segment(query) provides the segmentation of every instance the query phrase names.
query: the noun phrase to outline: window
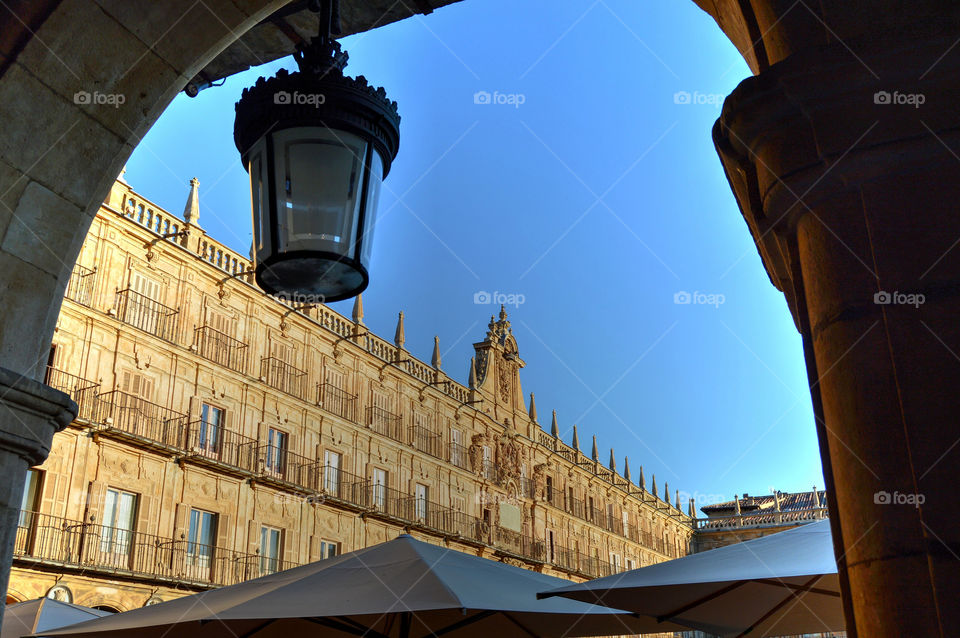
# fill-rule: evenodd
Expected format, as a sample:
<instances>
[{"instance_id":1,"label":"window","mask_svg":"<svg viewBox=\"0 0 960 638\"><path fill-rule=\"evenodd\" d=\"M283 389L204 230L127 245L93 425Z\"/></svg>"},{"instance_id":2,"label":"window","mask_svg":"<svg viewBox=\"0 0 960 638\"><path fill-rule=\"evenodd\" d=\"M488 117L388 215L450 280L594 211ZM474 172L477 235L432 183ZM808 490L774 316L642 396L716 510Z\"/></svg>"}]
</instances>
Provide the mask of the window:
<instances>
[{"instance_id":1,"label":"window","mask_svg":"<svg viewBox=\"0 0 960 638\"><path fill-rule=\"evenodd\" d=\"M453 428L451 431L451 463L456 466L465 469L467 466L467 458L466 449L463 444L463 433L460 429Z\"/></svg>"},{"instance_id":2,"label":"window","mask_svg":"<svg viewBox=\"0 0 960 638\"><path fill-rule=\"evenodd\" d=\"M285 472L286 456L289 434L270 427L268 437L268 445L267 454L265 460L265 470L275 474L281 475Z\"/></svg>"},{"instance_id":3,"label":"window","mask_svg":"<svg viewBox=\"0 0 960 638\"><path fill-rule=\"evenodd\" d=\"M629 571L635 569L635 561L632 559L628 558L627 560L626 558L626 570Z\"/></svg>"},{"instance_id":4,"label":"window","mask_svg":"<svg viewBox=\"0 0 960 638\"><path fill-rule=\"evenodd\" d=\"M224 412L222 409L203 403L201 413L201 421L199 435L198 446L201 452L208 455L215 455L219 454L222 429L224 421Z\"/></svg>"},{"instance_id":5,"label":"window","mask_svg":"<svg viewBox=\"0 0 960 638\"><path fill-rule=\"evenodd\" d=\"M279 562L281 543L281 530L270 527L264 526L261 528L260 551L260 570L262 574L271 574L279 571Z\"/></svg>"},{"instance_id":6,"label":"window","mask_svg":"<svg viewBox=\"0 0 960 638\"><path fill-rule=\"evenodd\" d=\"M216 522L217 516L210 512L191 508L190 516L186 560L188 566L208 567L212 564L213 548L215 544Z\"/></svg>"},{"instance_id":7,"label":"window","mask_svg":"<svg viewBox=\"0 0 960 638\"><path fill-rule=\"evenodd\" d=\"M385 510L387 497L387 472L382 469L376 468L373 470L372 483L373 488L372 497L372 506L379 510Z\"/></svg>"},{"instance_id":8,"label":"window","mask_svg":"<svg viewBox=\"0 0 960 638\"><path fill-rule=\"evenodd\" d=\"M320 560L336 557L339 553L339 543L332 541L324 540L320 542Z\"/></svg>"},{"instance_id":9,"label":"window","mask_svg":"<svg viewBox=\"0 0 960 638\"><path fill-rule=\"evenodd\" d=\"M31 512L38 512L42 478L43 474L40 470L32 469L28 469L21 502L20 527L29 527Z\"/></svg>"},{"instance_id":10,"label":"window","mask_svg":"<svg viewBox=\"0 0 960 638\"><path fill-rule=\"evenodd\" d=\"M553 499L553 478L550 476L546 476L546 500L552 503Z\"/></svg>"},{"instance_id":11,"label":"window","mask_svg":"<svg viewBox=\"0 0 960 638\"><path fill-rule=\"evenodd\" d=\"M609 529L613 527L615 519L615 507L612 503L608 503L606 507L606 519L607 517L606 527Z\"/></svg>"},{"instance_id":12,"label":"window","mask_svg":"<svg viewBox=\"0 0 960 638\"><path fill-rule=\"evenodd\" d=\"M619 555L615 553L610 553L610 561L613 573L620 573L620 567L621 559Z\"/></svg>"},{"instance_id":13,"label":"window","mask_svg":"<svg viewBox=\"0 0 960 638\"><path fill-rule=\"evenodd\" d=\"M550 562L554 562L556 554L555 551L555 534L553 530L546 530L546 539L547 561Z\"/></svg>"},{"instance_id":14,"label":"window","mask_svg":"<svg viewBox=\"0 0 960 638\"><path fill-rule=\"evenodd\" d=\"M623 531L624 534L628 534L630 529L629 520L629 513L626 509L621 512Z\"/></svg>"},{"instance_id":15,"label":"window","mask_svg":"<svg viewBox=\"0 0 960 638\"><path fill-rule=\"evenodd\" d=\"M103 513L103 529L101 537L101 552L118 556L129 556L131 546L137 497L135 494L110 488L106 492Z\"/></svg>"},{"instance_id":16,"label":"window","mask_svg":"<svg viewBox=\"0 0 960 638\"><path fill-rule=\"evenodd\" d=\"M340 474L341 454L328 450L324 451L324 489L327 493L336 495L339 494Z\"/></svg>"},{"instance_id":17,"label":"window","mask_svg":"<svg viewBox=\"0 0 960 638\"><path fill-rule=\"evenodd\" d=\"M594 499L591 495L588 499L588 506L587 519L593 522L594 518Z\"/></svg>"},{"instance_id":18,"label":"window","mask_svg":"<svg viewBox=\"0 0 960 638\"><path fill-rule=\"evenodd\" d=\"M429 490L428 486L418 483L415 487L415 518L422 520L426 519L428 506L428 496Z\"/></svg>"}]
</instances>

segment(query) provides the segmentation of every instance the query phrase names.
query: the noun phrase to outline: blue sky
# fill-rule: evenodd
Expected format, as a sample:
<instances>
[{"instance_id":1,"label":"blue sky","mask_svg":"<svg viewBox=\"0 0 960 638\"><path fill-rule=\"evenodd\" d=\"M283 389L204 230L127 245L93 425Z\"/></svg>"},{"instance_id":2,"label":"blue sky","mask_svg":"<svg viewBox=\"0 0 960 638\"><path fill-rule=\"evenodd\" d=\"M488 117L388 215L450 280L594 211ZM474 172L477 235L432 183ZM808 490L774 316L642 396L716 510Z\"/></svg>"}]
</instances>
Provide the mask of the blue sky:
<instances>
[{"instance_id":1,"label":"blue sky","mask_svg":"<svg viewBox=\"0 0 960 638\"><path fill-rule=\"evenodd\" d=\"M351 75L362 74L398 101L402 117L400 153L385 184L376 231L370 286L364 296L367 325L390 338L399 309L406 312L407 348L429 361L434 335L440 336L445 371L465 382L473 343L481 339L495 306L474 303L477 292L514 296L508 311L526 368L520 373L525 392L535 391L541 421L549 428L550 411L556 408L565 440L576 422L585 449L595 432L604 462L614 446L620 470L626 454L636 475L638 468L703 503L745 492L800 491L823 483L800 340L782 295L771 285L723 174L709 134L723 99L750 71L711 19L691 2L638 3L627 0L526 1L472 0L344 40ZM201 224L210 234L246 255L251 239L248 187L232 138L233 106L243 87L294 63L288 58L233 77L195 98L178 97L140 144L127 165L126 180L142 194L177 214L183 209L191 176L200 179ZM502 103L476 104L474 95L483 90ZM333 305L348 315L350 301ZM693 303L675 303L686 292Z\"/></svg>"}]
</instances>

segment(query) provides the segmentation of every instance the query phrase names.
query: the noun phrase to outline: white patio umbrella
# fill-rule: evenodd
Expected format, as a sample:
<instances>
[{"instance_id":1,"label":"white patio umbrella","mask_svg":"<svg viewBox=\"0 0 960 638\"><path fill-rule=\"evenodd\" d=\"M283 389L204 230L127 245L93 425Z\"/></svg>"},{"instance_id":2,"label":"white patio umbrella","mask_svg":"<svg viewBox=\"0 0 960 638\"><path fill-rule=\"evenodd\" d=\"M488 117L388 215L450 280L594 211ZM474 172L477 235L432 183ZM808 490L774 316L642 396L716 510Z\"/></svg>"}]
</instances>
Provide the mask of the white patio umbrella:
<instances>
[{"instance_id":1,"label":"white patio umbrella","mask_svg":"<svg viewBox=\"0 0 960 638\"><path fill-rule=\"evenodd\" d=\"M845 626L829 521L823 520L782 532L579 584L569 585L541 593L540 598L560 596L581 601L608 605L721 636L775 636L844 630Z\"/></svg>"},{"instance_id":2,"label":"white patio umbrella","mask_svg":"<svg viewBox=\"0 0 960 638\"><path fill-rule=\"evenodd\" d=\"M33 634L37 632L59 628L97 618L110 615L111 612L76 605L47 598L41 598L8 605L4 611L2 627L0 631L0 638L19 638Z\"/></svg>"},{"instance_id":3,"label":"white patio umbrella","mask_svg":"<svg viewBox=\"0 0 960 638\"><path fill-rule=\"evenodd\" d=\"M364 636L371 638L398 638L434 636L574 636L630 634L664 630L653 622L619 610L563 599L537 601L536 593L568 581L433 545L403 535L392 541L246 582L42 634L86 638L128 636L159 638L166 636L216 638L288 638L299 635Z\"/></svg>"}]
</instances>

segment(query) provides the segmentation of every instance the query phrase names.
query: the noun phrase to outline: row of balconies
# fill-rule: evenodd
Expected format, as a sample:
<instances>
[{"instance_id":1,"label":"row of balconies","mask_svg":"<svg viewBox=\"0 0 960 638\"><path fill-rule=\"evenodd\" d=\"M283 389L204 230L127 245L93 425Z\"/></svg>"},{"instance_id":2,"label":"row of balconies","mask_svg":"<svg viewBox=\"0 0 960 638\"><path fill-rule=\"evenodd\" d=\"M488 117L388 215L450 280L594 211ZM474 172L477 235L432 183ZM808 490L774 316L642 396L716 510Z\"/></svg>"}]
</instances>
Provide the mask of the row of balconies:
<instances>
[{"instance_id":1,"label":"row of balconies","mask_svg":"<svg viewBox=\"0 0 960 638\"><path fill-rule=\"evenodd\" d=\"M190 421L187 415L118 390L96 394L97 384L49 367L46 383L71 395L80 408L78 417L94 423L98 431L154 448L162 448L178 454L180 458L232 470L248 477L257 477L264 481L285 485L306 493L324 493L326 488L323 467L318 459L312 459L221 427L214 427L202 421ZM467 447L454 443L444 445L441 435L421 426L409 426L409 439L404 440L401 417L380 408L371 407L367 410L369 427L380 434L410 445L420 451L464 469L470 469ZM663 554L677 555L675 548L630 524L624 525L621 519L554 488L544 494L545 500L556 508ZM497 480L497 466L492 460L486 459L480 471L490 481ZM535 500L535 485L525 477L521 486L524 496ZM324 390L340 408L346 406L343 396ZM365 502L354 501L354 505L365 506ZM445 532L449 526L437 526ZM449 533L464 533L458 529Z\"/></svg>"},{"instance_id":2,"label":"row of balconies","mask_svg":"<svg viewBox=\"0 0 960 638\"><path fill-rule=\"evenodd\" d=\"M120 576L134 577L204 588L230 585L293 567L298 565L278 558L240 552L193 542L48 515L30 511L20 511L14 546L14 560L19 563L77 569Z\"/></svg>"}]
</instances>

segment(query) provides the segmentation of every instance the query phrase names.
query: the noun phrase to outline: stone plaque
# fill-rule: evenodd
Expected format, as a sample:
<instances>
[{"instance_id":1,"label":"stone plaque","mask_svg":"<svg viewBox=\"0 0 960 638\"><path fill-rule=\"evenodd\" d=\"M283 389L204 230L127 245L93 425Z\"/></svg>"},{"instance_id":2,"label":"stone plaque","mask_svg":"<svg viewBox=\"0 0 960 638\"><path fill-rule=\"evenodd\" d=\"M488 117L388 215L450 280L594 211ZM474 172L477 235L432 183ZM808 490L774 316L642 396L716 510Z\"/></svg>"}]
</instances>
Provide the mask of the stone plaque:
<instances>
[{"instance_id":1,"label":"stone plaque","mask_svg":"<svg viewBox=\"0 0 960 638\"><path fill-rule=\"evenodd\" d=\"M500 526L501 527L518 533L522 531L522 513L519 507L505 502L499 502Z\"/></svg>"}]
</instances>

